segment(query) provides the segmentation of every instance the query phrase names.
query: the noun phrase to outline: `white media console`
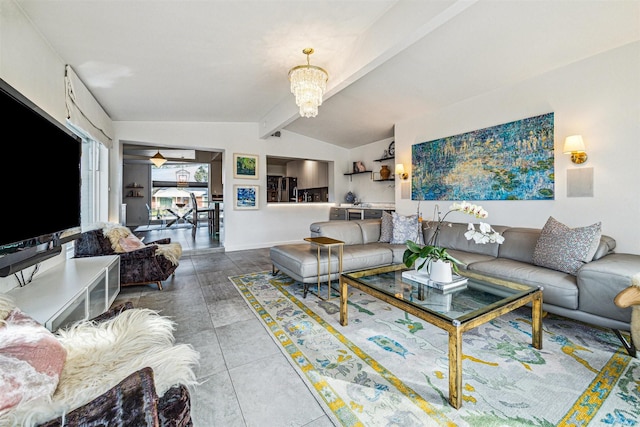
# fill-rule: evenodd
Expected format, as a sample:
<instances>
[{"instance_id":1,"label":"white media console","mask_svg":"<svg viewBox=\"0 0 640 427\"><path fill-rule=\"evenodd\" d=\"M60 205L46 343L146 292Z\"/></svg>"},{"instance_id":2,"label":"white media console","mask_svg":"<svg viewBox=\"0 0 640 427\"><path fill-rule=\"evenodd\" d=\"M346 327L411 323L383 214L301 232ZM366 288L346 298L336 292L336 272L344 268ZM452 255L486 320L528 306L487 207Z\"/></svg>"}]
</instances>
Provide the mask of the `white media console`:
<instances>
[{"instance_id":1,"label":"white media console","mask_svg":"<svg viewBox=\"0 0 640 427\"><path fill-rule=\"evenodd\" d=\"M72 258L39 274L27 285L12 289L8 293L15 301L17 307L52 331L76 321L92 318L106 311L111 305L120 291L120 257L116 255L79 258Z\"/></svg>"}]
</instances>

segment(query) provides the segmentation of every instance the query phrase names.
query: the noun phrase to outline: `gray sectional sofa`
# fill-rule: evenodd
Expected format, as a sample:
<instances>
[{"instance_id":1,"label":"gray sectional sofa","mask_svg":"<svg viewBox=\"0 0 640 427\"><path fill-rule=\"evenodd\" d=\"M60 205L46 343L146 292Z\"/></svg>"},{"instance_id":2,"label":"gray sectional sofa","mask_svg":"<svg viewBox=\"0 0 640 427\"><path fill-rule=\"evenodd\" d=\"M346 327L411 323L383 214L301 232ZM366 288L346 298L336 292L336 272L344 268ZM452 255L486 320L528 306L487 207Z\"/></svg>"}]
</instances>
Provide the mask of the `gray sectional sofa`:
<instances>
[{"instance_id":1,"label":"gray sectional sofa","mask_svg":"<svg viewBox=\"0 0 640 427\"><path fill-rule=\"evenodd\" d=\"M467 223L454 223L449 227L444 227L439 234L439 245L448 248L450 254L464 263L461 268L543 288L543 310L587 323L616 330L630 331L631 308L619 308L614 303L615 296L630 285L632 276L640 271L640 255L615 253L615 240L608 236L602 236L592 261L584 264L575 275L539 266L533 263L533 253L542 229L501 226L492 227L506 238L503 244L477 244L466 239ZM310 225L310 236L325 236L344 241L343 271L353 271L385 265L402 263L405 244L379 243L381 219L317 222ZM288 244L271 247L270 252L274 272L279 271L302 283L316 283L318 278L316 248L305 242L298 244ZM327 254L323 251L321 261L320 278L323 283L328 280ZM332 252L332 280L336 280L337 250ZM427 242L431 236L432 230L425 227L422 231Z\"/></svg>"}]
</instances>

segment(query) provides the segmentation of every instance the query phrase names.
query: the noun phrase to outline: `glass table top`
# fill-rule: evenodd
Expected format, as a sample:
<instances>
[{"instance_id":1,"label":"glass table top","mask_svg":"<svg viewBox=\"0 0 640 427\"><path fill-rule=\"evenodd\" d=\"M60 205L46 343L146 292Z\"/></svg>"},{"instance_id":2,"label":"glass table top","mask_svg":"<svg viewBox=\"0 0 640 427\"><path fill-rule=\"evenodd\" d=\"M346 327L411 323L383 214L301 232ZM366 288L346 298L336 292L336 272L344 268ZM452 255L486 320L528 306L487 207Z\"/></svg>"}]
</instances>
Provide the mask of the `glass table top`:
<instances>
[{"instance_id":1,"label":"glass table top","mask_svg":"<svg viewBox=\"0 0 640 427\"><path fill-rule=\"evenodd\" d=\"M474 273L461 271L461 275L468 278L467 283L445 291L402 277L402 271L409 270L400 264L394 271L379 271L385 269L377 269L359 272L344 273L343 276L368 287L379 291L391 298L404 301L427 313L453 323L463 323L534 292L539 288ZM386 269L395 267L391 266Z\"/></svg>"}]
</instances>

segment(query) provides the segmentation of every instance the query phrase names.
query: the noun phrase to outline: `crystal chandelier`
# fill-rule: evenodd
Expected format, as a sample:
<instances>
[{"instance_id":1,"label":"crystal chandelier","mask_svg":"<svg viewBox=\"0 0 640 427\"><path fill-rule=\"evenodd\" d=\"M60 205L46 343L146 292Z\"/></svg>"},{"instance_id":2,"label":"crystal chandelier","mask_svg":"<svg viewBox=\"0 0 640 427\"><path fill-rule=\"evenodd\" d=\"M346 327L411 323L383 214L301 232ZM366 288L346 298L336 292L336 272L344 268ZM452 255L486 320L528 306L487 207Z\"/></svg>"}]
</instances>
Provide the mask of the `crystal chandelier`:
<instances>
[{"instance_id":1,"label":"crystal chandelier","mask_svg":"<svg viewBox=\"0 0 640 427\"><path fill-rule=\"evenodd\" d=\"M291 83L291 92L295 95L296 103L299 107L300 116L305 117L315 117L318 112L318 108L322 103L322 98L325 91L328 78L328 73L322 68L309 65L309 55L315 52L313 48L306 48L302 51L307 57L307 64L294 67L289 72L289 79Z\"/></svg>"}]
</instances>

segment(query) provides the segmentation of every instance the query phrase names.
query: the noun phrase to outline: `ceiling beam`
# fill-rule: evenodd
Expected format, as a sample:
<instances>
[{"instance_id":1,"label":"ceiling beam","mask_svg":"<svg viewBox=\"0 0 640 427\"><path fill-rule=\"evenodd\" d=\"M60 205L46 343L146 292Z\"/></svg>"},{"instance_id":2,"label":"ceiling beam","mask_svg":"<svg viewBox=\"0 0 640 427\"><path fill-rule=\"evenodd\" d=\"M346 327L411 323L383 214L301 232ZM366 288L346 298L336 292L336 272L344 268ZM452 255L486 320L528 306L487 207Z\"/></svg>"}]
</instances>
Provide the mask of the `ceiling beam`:
<instances>
[{"instance_id":1,"label":"ceiling beam","mask_svg":"<svg viewBox=\"0 0 640 427\"><path fill-rule=\"evenodd\" d=\"M451 0L447 2L427 2L407 0L400 0L365 33L358 39L351 55L346 55L348 63L338 64L337 70L327 70L330 76L323 100L328 99L392 58L473 5L480 0ZM301 117L293 98L287 97L272 109L269 113L262 117L259 123L259 137L265 139Z\"/></svg>"}]
</instances>

